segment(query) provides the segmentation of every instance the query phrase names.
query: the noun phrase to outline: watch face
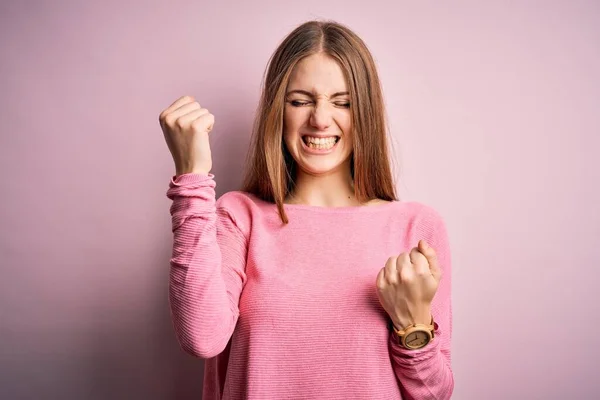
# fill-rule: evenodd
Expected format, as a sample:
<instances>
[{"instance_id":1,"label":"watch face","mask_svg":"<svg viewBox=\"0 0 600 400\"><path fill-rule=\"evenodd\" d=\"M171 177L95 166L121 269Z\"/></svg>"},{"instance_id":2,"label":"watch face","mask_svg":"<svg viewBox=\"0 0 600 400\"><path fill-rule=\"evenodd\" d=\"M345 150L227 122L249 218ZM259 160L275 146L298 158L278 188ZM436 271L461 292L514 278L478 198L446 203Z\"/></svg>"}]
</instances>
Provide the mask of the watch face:
<instances>
[{"instance_id":1,"label":"watch face","mask_svg":"<svg viewBox=\"0 0 600 400\"><path fill-rule=\"evenodd\" d=\"M421 348L428 344L430 337L426 332L422 331L416 331L409 334L405 337L405 343L407 348L416 349Z\"/></svg>"}]
</instances>

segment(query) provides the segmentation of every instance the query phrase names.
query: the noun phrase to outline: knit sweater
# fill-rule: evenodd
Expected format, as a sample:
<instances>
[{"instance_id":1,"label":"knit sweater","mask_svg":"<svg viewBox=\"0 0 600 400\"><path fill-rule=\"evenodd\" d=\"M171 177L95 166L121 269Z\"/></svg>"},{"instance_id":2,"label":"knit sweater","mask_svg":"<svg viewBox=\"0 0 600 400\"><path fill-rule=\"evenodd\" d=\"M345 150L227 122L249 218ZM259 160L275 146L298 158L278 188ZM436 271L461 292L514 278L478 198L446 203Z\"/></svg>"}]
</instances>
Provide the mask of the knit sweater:
<instances>
[{"instance_id":1,"label":"knit sweater","mask_svg":"<svg viewBox=\"0 0 600 400\"><path fill-rule=\"evenodd\" d=\"M190 354L205 359L203 400L243 399L272 400L288 399L450 399L454 384L451 362L451 262L448 236L443 219L432 207L416 202L395 201L368 206L330 208L295 204L284 204L290 224L282 224L274 204L242 191L229 192L216 199L214 174L190 174L172 177L167 194L172 201L170 209L174 239L170 273L170 303L175 332L181 347ZM438 325L433 341L420 350L407 350L398 345L388 327L389 317L379 302L376 290L376 276L389 258L411 250L423 238L436 250L444 274L432 303L432 314Z\"/></svg>"}]
</instances>

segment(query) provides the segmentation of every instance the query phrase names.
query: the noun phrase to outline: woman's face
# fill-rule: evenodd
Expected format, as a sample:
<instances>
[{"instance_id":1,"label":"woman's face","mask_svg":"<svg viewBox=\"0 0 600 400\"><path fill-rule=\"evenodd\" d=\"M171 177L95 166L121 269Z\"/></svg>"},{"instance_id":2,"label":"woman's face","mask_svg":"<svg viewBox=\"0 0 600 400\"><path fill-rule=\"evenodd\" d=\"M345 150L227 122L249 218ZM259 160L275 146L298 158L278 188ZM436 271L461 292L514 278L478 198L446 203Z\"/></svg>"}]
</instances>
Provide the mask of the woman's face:
<instances>
[{"instance_id":1,"label":"woman's face","mask_svg":"<svg viewBox=\"0 0 600 400\"><path fill-rule=\"evenodd\" d=\"M286 92L286 101L284 111L284 125L283 138L288 150L302 172L314 175L320 175L338 171L342 168L349 168L347 161L352 152L350 100L342 69L335 60L323 53L319 53L305 58L298 63L292 72Z\"/></svg>"}]
</instances>

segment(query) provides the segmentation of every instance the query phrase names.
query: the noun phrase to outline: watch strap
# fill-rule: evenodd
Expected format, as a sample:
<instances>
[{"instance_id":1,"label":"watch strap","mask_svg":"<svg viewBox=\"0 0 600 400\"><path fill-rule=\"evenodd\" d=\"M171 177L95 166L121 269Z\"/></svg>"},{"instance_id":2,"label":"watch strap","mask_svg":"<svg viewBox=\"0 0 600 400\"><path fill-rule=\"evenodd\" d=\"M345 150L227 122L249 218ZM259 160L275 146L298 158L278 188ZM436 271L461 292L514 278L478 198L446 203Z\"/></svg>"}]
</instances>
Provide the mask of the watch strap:
<instances>
[{"instance_id":1,"label":"watch strap","mask_svg":"<svg viewBox=\"0 0 600 400\"><path fill-rule=\"evenodd\" d=\"M394 335L397 340L397 342L401 347L405 347L403 344L403 338L407 333L415 331L413 328L417 328L416 330L421 330L429 332L432 340L434 340L435 335L435 331L438 330L438 324L434 320L433 315L432 315L430 324L411 324L404 328L400 330L396 329L391 318L388 321L388 328Z\"/></svg>"}]
</instances>

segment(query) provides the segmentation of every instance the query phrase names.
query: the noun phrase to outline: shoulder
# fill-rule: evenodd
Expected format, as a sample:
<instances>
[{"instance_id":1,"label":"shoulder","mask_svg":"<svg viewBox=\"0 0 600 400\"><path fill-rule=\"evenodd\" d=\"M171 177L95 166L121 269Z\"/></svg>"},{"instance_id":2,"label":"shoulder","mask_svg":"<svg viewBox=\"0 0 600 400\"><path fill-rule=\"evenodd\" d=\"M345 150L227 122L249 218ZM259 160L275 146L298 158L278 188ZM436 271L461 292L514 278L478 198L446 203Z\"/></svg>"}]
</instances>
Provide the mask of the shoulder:
<instances>
[{"instance_id":1,"label":"shoulder","mask_svg":"<svg viewBox=\"0 0 600 400\"><path fill-rule=\"evenodd\" d=\"M431 223L438 221L443 220L441 213L437 209L430 205L421 202L415 201L402 201L398 203L398 207L401 213L418 220L427 221Z\"/></svg>"},{"instance_id":2,"label":"shoulder","mask_svg":"<svg viewBox=\"0 0 600 400\"><path fill-rule=\"evenodd\" d=\"M427 236L436 232L443 231L445 234L446 226L445 219L437 209L430 205L416 201L410 201L406 202L399 202L398 206L400 215L416 229Z\"/></svg>"},{"instance_id":3,"label":"shoulder","mask_svg":"<svg viewBox=\"0 0 600 400\"><path fill-rule=\"evenodd\" d=\"M258 212L258 202L261 201L251 194L243 191L237 191L226 192L217 199L216 204L217 212L230 218L244 233L249 233L254 215Z\"/></svg>"},{"instance_id":4,"label":"shoulder","mask_svg":"<svg viewBox=\"0 0 600 400\"><path fill-rule=\"evenodd\" d=\"M217 208L223 208L234 212L239 210L243 210L251 207L253 201L248 193L241 191L230 191L223 194L217 199L216 204Z\"/></svg>"}]
</instances>

